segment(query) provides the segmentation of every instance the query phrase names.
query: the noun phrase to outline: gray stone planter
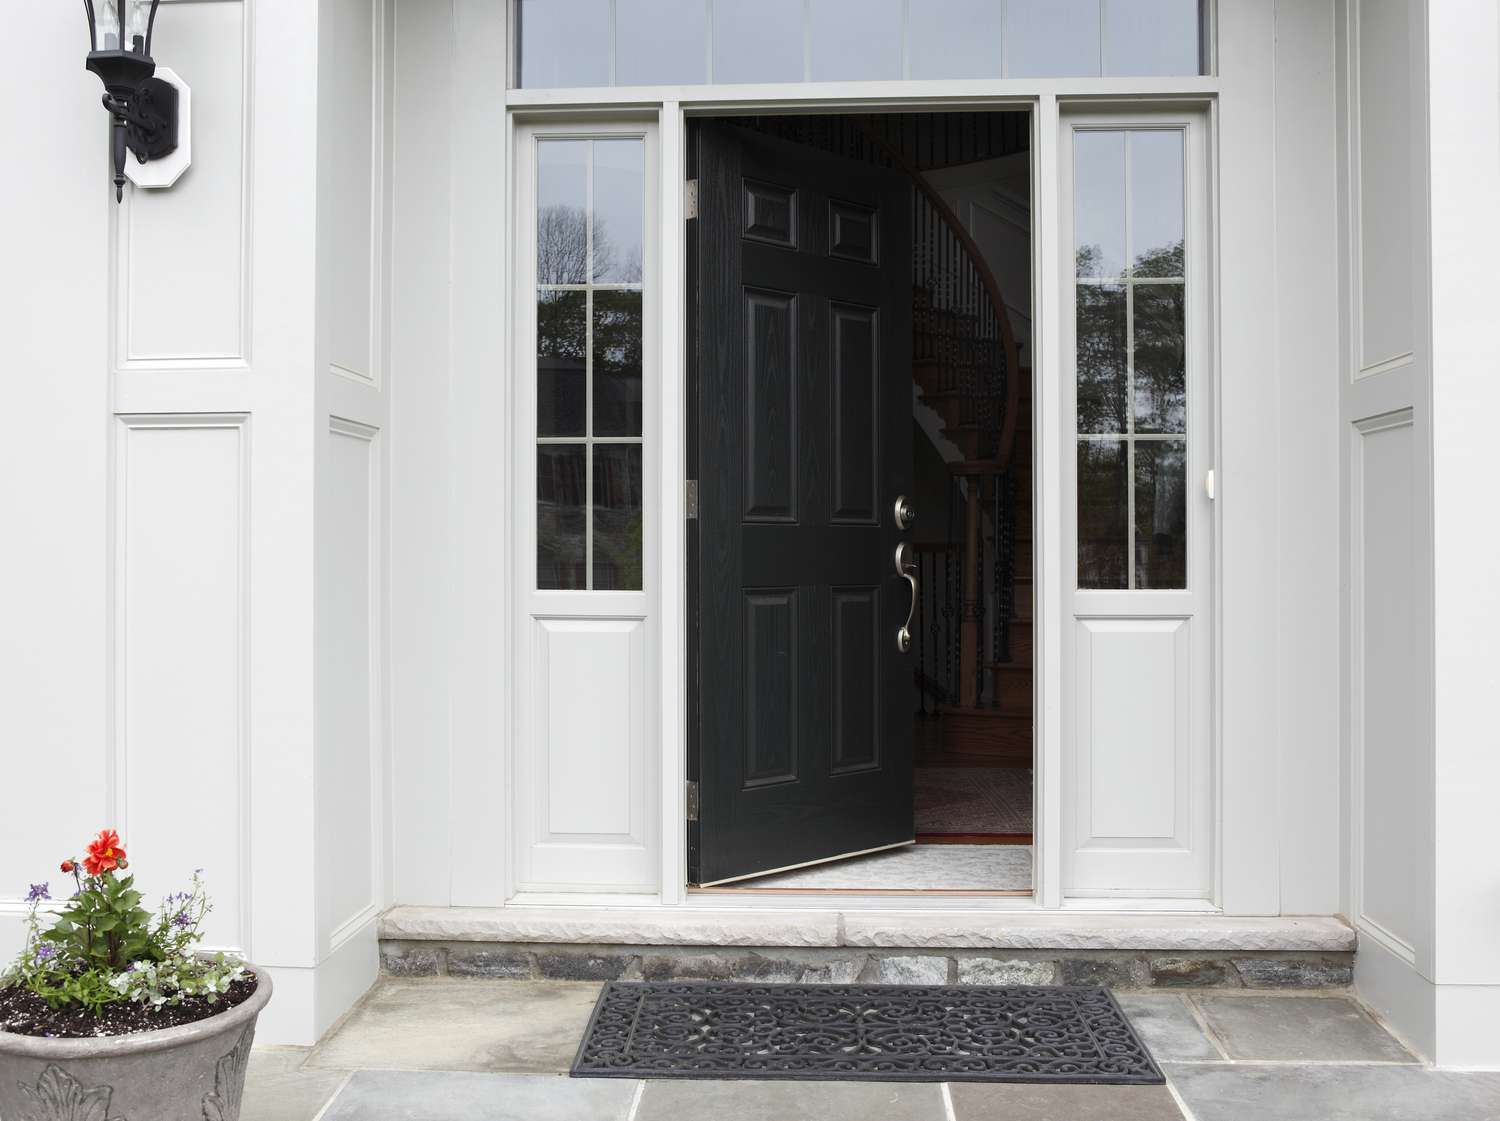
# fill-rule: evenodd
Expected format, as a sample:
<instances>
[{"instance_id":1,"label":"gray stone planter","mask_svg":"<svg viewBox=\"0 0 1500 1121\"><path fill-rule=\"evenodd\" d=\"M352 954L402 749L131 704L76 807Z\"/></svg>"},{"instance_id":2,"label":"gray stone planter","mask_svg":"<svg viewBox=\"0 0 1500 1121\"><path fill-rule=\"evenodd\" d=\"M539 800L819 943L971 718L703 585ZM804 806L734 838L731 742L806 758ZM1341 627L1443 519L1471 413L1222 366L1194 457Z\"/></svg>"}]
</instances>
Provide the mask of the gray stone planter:
<instances>
[{"instance_id":1,"label":"gray stone planter","mask_svg":"<svg viewBox=\"0 0 1500 1121\"><path fill-rule=\"evenodd\" d=\"M251 965L258 981L256 992L246 1001L225 1012L191 1024L155 1031L93 1039L52 1039L0 1032L0 1119L20 1121L238 1121L248 1059L258 1015L271 996L272 984L267 974Z\"/></svg>"}]
</instances>

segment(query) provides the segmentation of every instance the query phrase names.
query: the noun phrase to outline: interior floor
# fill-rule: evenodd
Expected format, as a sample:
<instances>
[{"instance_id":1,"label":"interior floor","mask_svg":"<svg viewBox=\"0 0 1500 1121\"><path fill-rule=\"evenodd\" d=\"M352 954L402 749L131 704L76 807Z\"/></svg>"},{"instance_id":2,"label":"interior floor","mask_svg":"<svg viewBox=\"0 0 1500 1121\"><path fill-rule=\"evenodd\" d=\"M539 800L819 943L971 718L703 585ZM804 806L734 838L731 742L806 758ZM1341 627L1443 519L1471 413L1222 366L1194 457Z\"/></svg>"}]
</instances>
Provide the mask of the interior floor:
<instances>
[{"instance_id":1,"label":"interior floor","mask_svg":"<svg viewBox=\"0 0 1500 1121\"><path fill-rule=\"evenodd\" d=\"M1026 845L915 844L872 854L773 874L741 882L735 887L774 890L919 891L1030 893L1032 886L1032 846Z\"/></svg>"},{"instance_id":2,"label":"interior floor","mask_svg":"<svg viewBox=\"0 0 1500 1121\"><path fill-rule=\"evenodd\" d=\"M1032 769L1028 768L925 766L919 763L915 769L915 827L919 841L944 844L946 838L974 843L1030 844L1033 825Z\"/></svg>"}]
</instances>

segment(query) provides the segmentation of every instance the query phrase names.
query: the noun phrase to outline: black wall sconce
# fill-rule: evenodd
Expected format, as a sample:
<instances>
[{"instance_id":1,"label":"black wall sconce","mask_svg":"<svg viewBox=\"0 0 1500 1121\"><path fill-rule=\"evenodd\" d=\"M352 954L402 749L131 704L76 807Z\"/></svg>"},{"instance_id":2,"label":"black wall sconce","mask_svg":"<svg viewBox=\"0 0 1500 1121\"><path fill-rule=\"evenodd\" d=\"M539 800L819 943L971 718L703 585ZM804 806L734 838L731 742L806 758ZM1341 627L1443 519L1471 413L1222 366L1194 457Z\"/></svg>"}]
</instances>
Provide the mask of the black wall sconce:
<instances>
[{"instance_id":1,"label":"black wall sconce","mask_svg":"<svg viewBox=\"0 0 1500 1121\"><path fill-rule=\"evenodd\" d=\"M112 138L114 175L117 203L122 199L125 180L125 155L127 147L141 163L171 155L178 143L178 90L171 84L154 76L157 67L150 53L158 0L97 0L84 0L90 35L90 48L85 67L99 76L105 87L102 103L113 118Z\"/></svg>"}]
</instances>

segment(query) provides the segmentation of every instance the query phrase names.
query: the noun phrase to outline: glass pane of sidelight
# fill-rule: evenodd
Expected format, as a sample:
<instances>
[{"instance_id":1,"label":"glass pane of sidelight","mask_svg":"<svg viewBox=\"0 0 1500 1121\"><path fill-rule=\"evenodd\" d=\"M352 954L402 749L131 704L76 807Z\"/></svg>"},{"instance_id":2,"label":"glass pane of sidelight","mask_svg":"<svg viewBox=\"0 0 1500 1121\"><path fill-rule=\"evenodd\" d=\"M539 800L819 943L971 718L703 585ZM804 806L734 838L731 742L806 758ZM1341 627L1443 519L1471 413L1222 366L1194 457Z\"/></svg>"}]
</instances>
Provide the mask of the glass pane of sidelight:
<instances>
[{"instance_id":1,"label":"glass pane of sidelight","mask_svg":"<svg viewBox=\"0 0 1500 1121\"><path fill-rule=\"evenodd\" d=\"M1007 77L1097 76L1100 72L1100 8L1098 0L1007 0L1006 41Z\"/></svg>"},{"instance_id":2,"label":"glass pane of sidelight","mask_svg":"<svg viewBox=\"0 0 1500 1121\"><path fill-rule=\"evenodd\" d=\"M642 590L643 522L642 491L642 448L636 444L596 444L593 448L593 588L597 590Z\"/></svg>"},{"instance_id":3,"label":"glass pane of sidelight","mask_svg":"<svg viewBox=\"0 0 1500 1121\"><path fill-rule=\"evenodd\" d=\"M1082 433L1124 433L1128 431L1127 398L1128 374L1126 288L1118 284L1078 284L1076 290L1077 401L1077 432Z\"/></svg>"},{"instance_id":4,"label":"glass pane of sidelight","mask_svg":"<svg viewBox=\"0 0 1500 1121\"><path fill-rule=\"evenodd\" d=\"M1201 73L1199 17L1199 0L1104 0L1103 53L1103 74L1111 76L1178 76L1195 75Z\"/></svg>"},{"instance_id":5,"label":"glass pane of sidelight","mask_svg":"<svg viewBox=\"0 0 1500 1121\"><path fill-rule=\"evenodd\" d=\"M1125 240L1125 133L1120 131L1095 131L1081 130L1075 133L1075 272L1079 277L1118 277L1123 275L1126 249Z\"/></svg>"},{"instance_id":6,"label":"glass pane of sidelight","mask_svg":"<svg viewBox=\"0 0 1500 1121\"><path fill-rule=\"evenodd\" d=\"M1179 283L1133 284L1134 375L1133 379L1135 432L1185 432L1186 413L1185 286Z\"/></svg>"},{"instance_id":7,"label":"glass pane of sidelight","mask_svg":"<svg viewBox=\"0 0 1500 1121\"><path fill-rule=\"evenodd\" d=\"M907 33L910 77L914 79L971 78L1000 77L1003 65L1002 34L1003 13L1002 0L929 0L921 6L910 9Z\"/></svg>"},{"instance_id":8,"label":"glass pane of sidelight","mask_svg":"<svg viewBox=\"0 0 1500 1121\"><path fill-rule=\"evenodd\" d=\"M741 0L713 0L713 79L714 83L795 82L805 79L805 51L804 0L757 0L753 4Z\"/></svg>"},{"instance_id":9,"label":"glass pane of sidelight","mask_svg":"<svg viewBox=\"0 0 1500 1121\"><path fill-rule=\"evenodd\" d=\"M540 445L537 461L537 587L545 590L586 588L586 556L587 446L583 444Z\"/></svg>"},{"instance_id":10,"label":"glass pane of sidelight","mask_svg":"<svg viewBox=\"0 0 1500 1121\"><path fill-rule=\"evenodd\" d=\"M606 437L639 436L642 432L642 292L636 291L598 290L593 295L592 367L593 371L593 435Z\"/></svg>"},{"instance_id":11,"label":"glass pane of sidelight","mask_svg":"<svg viewBox=\"0 0 1500 1121\"><path fill-rule=\"evenodd\" d=\"M588 247L588 221L587 202L589 141L544 140L537 143L537 284L581 284L587 281Z\"/></svg>"},{"instance_id":12,"label":"glass pane of sidelight","mask_svg":"<svg viewBox=\"0 0 1500 1121\"><path fill-rule=\"evenodd\" d=\"M700 84L707 81L707 6L704 0L616 0L615 85Z\"/></svg>"},{"instance_id":13,"label":"glass pane of sidelight","mask_svg":"<svg viewBox=\"0 0 1500 1121\"><path fill-rule=\"evenodd\" d=\"M1186 587L1186 459L1184 440L1138 440L1134 445L1135 529L1135 587L1141 589L1180 589Z\"/></svg>"},{"instance_id":14,"label":"glass pane of sidelight","mask_svg":"<svg viewBox=\"0 0 1500 1121\"><path fill-rule=\"evenodd\" d=\"M644 145L638 138L593 141L592 229L593 249L593 282L598 283L640 283L642 279L644 195Z\"/></svg>"},{"instance_id":15,"label":"glass pane of sidelight","mask_svg":"<svg viewBox=\"0 0 1500 1121\"><path fill-rule=\"evenodd\" d=\"M902 75L902 0L810 0L811 65L813 81L899 79Z\"/></svg>"},{"instance_id":16,"label":"glass pane of sidelight","mask_svg":"<svg viewBox=\"0 0 1500 1121\"><path fill-rule=\"evenodd\" d=\"M519 0L516 11L519 24L520 85L529 88L603 86L610 82L610 0Z\"/></svg>"},{"instance_id":17,"label":"glass pane of sidelight","mask_svg":"<svg viewBox=\"0 0 1500 1121\"><path fill-rule=\"evenodd\" d=\"M542 290L537 295L537 432L538 436L582 436L586 434L588 293L576 290Z\"/></svg>"},{"instance_id":18,"label":"glass pane of sidelight","mask_svg":"<svg viewBox=\"0 0 1500 1121\"><path fill-rule=\"evenodd\" d=\"M1125 589L1128 585L1129 570L1128 483L1128 446L1125 440L1079 439L1078 444L1077 473L1077 509L1078 587L1084 589Z\"/></svg>"},{"instance_id":19,"label":"glass pane of sidelight","mask_svg":"<svg viewBox=\"0 0 1500 1121\"><path fill-rule=\"evenodd\" d=\"M1177 130L1136 130L1129 134L1130 164L1130 251L1133 275L1156 277L1184 277L1184 216L1183 133Z\"/></svg>"}]
</instances>

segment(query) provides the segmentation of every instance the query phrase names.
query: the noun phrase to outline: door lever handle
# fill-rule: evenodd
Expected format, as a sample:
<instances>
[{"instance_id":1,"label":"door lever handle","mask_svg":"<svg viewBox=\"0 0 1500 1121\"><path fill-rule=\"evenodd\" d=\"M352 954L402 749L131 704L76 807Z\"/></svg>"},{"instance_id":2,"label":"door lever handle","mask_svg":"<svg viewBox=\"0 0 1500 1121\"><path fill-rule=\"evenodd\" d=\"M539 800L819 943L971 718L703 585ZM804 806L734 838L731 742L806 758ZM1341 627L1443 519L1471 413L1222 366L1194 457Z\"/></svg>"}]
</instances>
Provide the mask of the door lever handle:
<instances>
[{"instance_id":1,"label":"door lever handle","mask_svg":"<svg viewBox=\"0 0 1500 1121\"><path fill-rule=\"evenodd\" d=\"M904 654L910 651L912 638L910 629L919 597L919 589L916 566L911 560L911 548L908 542L903 541L896 547L894 560L897 574L906 580L910 587L911 597L909 609L905 624L899 630L897 636L897 646L900 653Z\"/></svg>"}]
</instances>

